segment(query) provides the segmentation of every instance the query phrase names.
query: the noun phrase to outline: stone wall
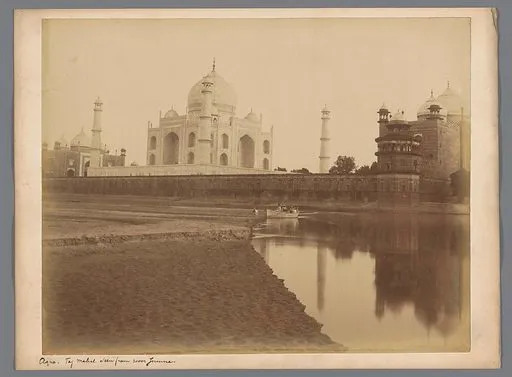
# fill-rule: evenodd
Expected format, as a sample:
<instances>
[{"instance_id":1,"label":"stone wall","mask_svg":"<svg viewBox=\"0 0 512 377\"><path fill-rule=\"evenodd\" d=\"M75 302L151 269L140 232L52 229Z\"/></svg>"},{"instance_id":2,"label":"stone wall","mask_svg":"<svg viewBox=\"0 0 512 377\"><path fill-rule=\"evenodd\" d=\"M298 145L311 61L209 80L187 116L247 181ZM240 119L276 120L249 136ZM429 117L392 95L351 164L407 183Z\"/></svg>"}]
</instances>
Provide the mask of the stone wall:
<instances>
[{"instance_id":1,"label":"stone wall","mask_svg":"<svg viewBox=\"0 0 512 377\"><path fill-rule=\"evenodd\" d=\"M95 168L89 168L88 173L88 177L119 177L142 176L183 176L206 175L248 174L274 174L274 171L260 169L210 164L173 164L171 165L156 165L134 166L118 166Z\"/></svg>"},{"instance_id":2,"label":"stone wall","mask_svg":"<svg viewBox=\"0 0 512 377\"><path fill-rule=\"evenodd\" d=\"M341 201L377 201L377 179L372 176L334 176L327 174L313 174L309 175L295 174L265 174L253 175L234 175L212 176L205 175L189 176L181 176L99 177L49 178L43 180L43 193L72 193L110 195L138 195L192 197L241 197L270 198L281 198L301 200L328 199L335 199ZM420 182L420 192L422 200L430 200L441 201L447 198L439 193L446 192L447 181L432 181Z\"/></svg>"},{"instance_id":3,"label":"stone wall","mask_svg":"<svg viewBox=\"0 0 512 377\"><path fill-rule=\"evenodd\" d=\"M128 195L177 196L181 197L228 196L240 197L247 196L266 198L264 197L307 199L320 199L335 198L341 200L376 200L376 180L372 177L319 175L283 174L253 174L249 175L238 175L210 176L206 175L186 176L152 176L108 177L64 178L43 179L43 192L48 193L72 193L95 194Z\"/></svg>"}]
</instances>

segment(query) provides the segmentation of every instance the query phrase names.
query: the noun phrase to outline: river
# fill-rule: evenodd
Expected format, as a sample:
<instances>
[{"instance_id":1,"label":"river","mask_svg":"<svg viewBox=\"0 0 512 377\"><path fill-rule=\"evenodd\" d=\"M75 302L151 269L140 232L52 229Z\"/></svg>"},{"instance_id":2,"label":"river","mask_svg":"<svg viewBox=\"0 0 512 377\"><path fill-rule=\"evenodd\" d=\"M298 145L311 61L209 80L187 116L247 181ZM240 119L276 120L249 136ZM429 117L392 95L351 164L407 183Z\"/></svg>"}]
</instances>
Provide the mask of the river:
<instances>
[{"instance_id":1,"label":"river","mask_svg":"<svg viewBox=\"0 0 512 377\"><path fill-rule=\"evenodd\" d=\"M296 219L284 219L268 220L254 228L253 246L275 273L306 307L306 313L318 320L323 326L324 333L353 352L445 352L468 351L470 346L469 295L469 216L409 214L312 214Z\"/></svg>"}]
</instances>

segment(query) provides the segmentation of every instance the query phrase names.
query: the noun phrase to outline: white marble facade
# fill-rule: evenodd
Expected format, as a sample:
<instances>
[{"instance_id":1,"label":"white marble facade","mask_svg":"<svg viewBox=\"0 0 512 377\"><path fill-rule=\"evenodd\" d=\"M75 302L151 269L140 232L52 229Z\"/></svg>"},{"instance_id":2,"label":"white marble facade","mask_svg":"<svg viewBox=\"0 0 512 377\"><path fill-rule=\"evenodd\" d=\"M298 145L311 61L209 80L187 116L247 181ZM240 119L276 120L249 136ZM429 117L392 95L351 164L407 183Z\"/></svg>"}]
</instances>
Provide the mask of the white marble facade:
<instances>
[{"instance_id":1,"label":"white marble facade","mask_svg":"<svg viewBox=\"0 0 512 377\"><path fill-rule=\"evenodd\" d=\"M204 115L205 107L211 114L208 121L210 152L209 164L239 168L246 173L248 168L262 171L272 171L273 128L264 129L262 117L251 110L243 119L236 116L237 96L233 89L217 72L214 65L212 71L196 83L189 92L186 113L181 115L173 108L160 116L158 128L148 124L147 155L146 165L151 166L167 166L162 171L172 174L172 166L184 164L188 165L186 170L194 174L193 166L199 163L198 157L199 153L198 144L199 132L201 127L200 120ZM206 78L212 82L209 104L205 105L204 81ZM237 169L228 169L233 173ZM184 169L177 168L180 172Z\"/></svg>"}]
</instances>

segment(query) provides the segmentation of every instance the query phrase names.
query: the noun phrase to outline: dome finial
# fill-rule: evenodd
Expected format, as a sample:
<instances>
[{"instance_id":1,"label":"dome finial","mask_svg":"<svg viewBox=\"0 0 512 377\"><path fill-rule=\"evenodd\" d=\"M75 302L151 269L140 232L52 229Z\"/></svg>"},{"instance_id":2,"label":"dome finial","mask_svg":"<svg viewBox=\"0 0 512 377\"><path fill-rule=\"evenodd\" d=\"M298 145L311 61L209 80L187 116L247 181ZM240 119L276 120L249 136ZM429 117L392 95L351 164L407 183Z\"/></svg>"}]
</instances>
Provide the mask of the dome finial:
<instances>
[{"instance_id":1,"label":"dome finial","mask_svg":"<svg viewBox=\"0 0 512 377\"><path fill-rule=\"evenodd\" d=\"M447 88L450 88L450 82L448 79L447 84Z\"/></svg>"},{"instance_id":2,"label":"dome finial","mask_svg":"<svg viewBox=\"0 0 512 377\"><path fill-rule=\"evenodd\" d=\"M430 92L431 98L434 98L433 90L432 88Z\"/></svg>"},{"instance_id":3,"label":"dome finial","mask_svg":"<svg viewBox=\"0 0 512 377\"><path fill-rule=\"evenodd\" d=\"M215 57L213 59L212 70L214 73L216 66L216 61Z\"/></svg>"}]
</instances>

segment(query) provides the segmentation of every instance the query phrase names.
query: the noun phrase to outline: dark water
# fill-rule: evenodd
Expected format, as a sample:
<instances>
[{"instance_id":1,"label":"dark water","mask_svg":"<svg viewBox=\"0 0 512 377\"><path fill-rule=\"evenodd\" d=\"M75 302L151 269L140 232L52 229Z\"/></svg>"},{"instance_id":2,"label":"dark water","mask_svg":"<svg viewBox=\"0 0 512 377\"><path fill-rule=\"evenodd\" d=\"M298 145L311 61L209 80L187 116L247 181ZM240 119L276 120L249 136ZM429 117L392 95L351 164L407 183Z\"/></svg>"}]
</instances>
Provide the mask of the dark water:
<instances>
[{"instance_id":1,"label":"dark water","mask_svg":"<svg viewBox=\"0 0 512 377\"><path fill-rule=\"evenodd\" d=\"M469 217L442 215L371 215L314 214L298 219L269 220L256 229L253 245L273 270L306 307L306 312L324 325L323 331L335 341L343 344L353 351L468 351L470 345L469 296Z\"/></svg>"}]
</instances>

